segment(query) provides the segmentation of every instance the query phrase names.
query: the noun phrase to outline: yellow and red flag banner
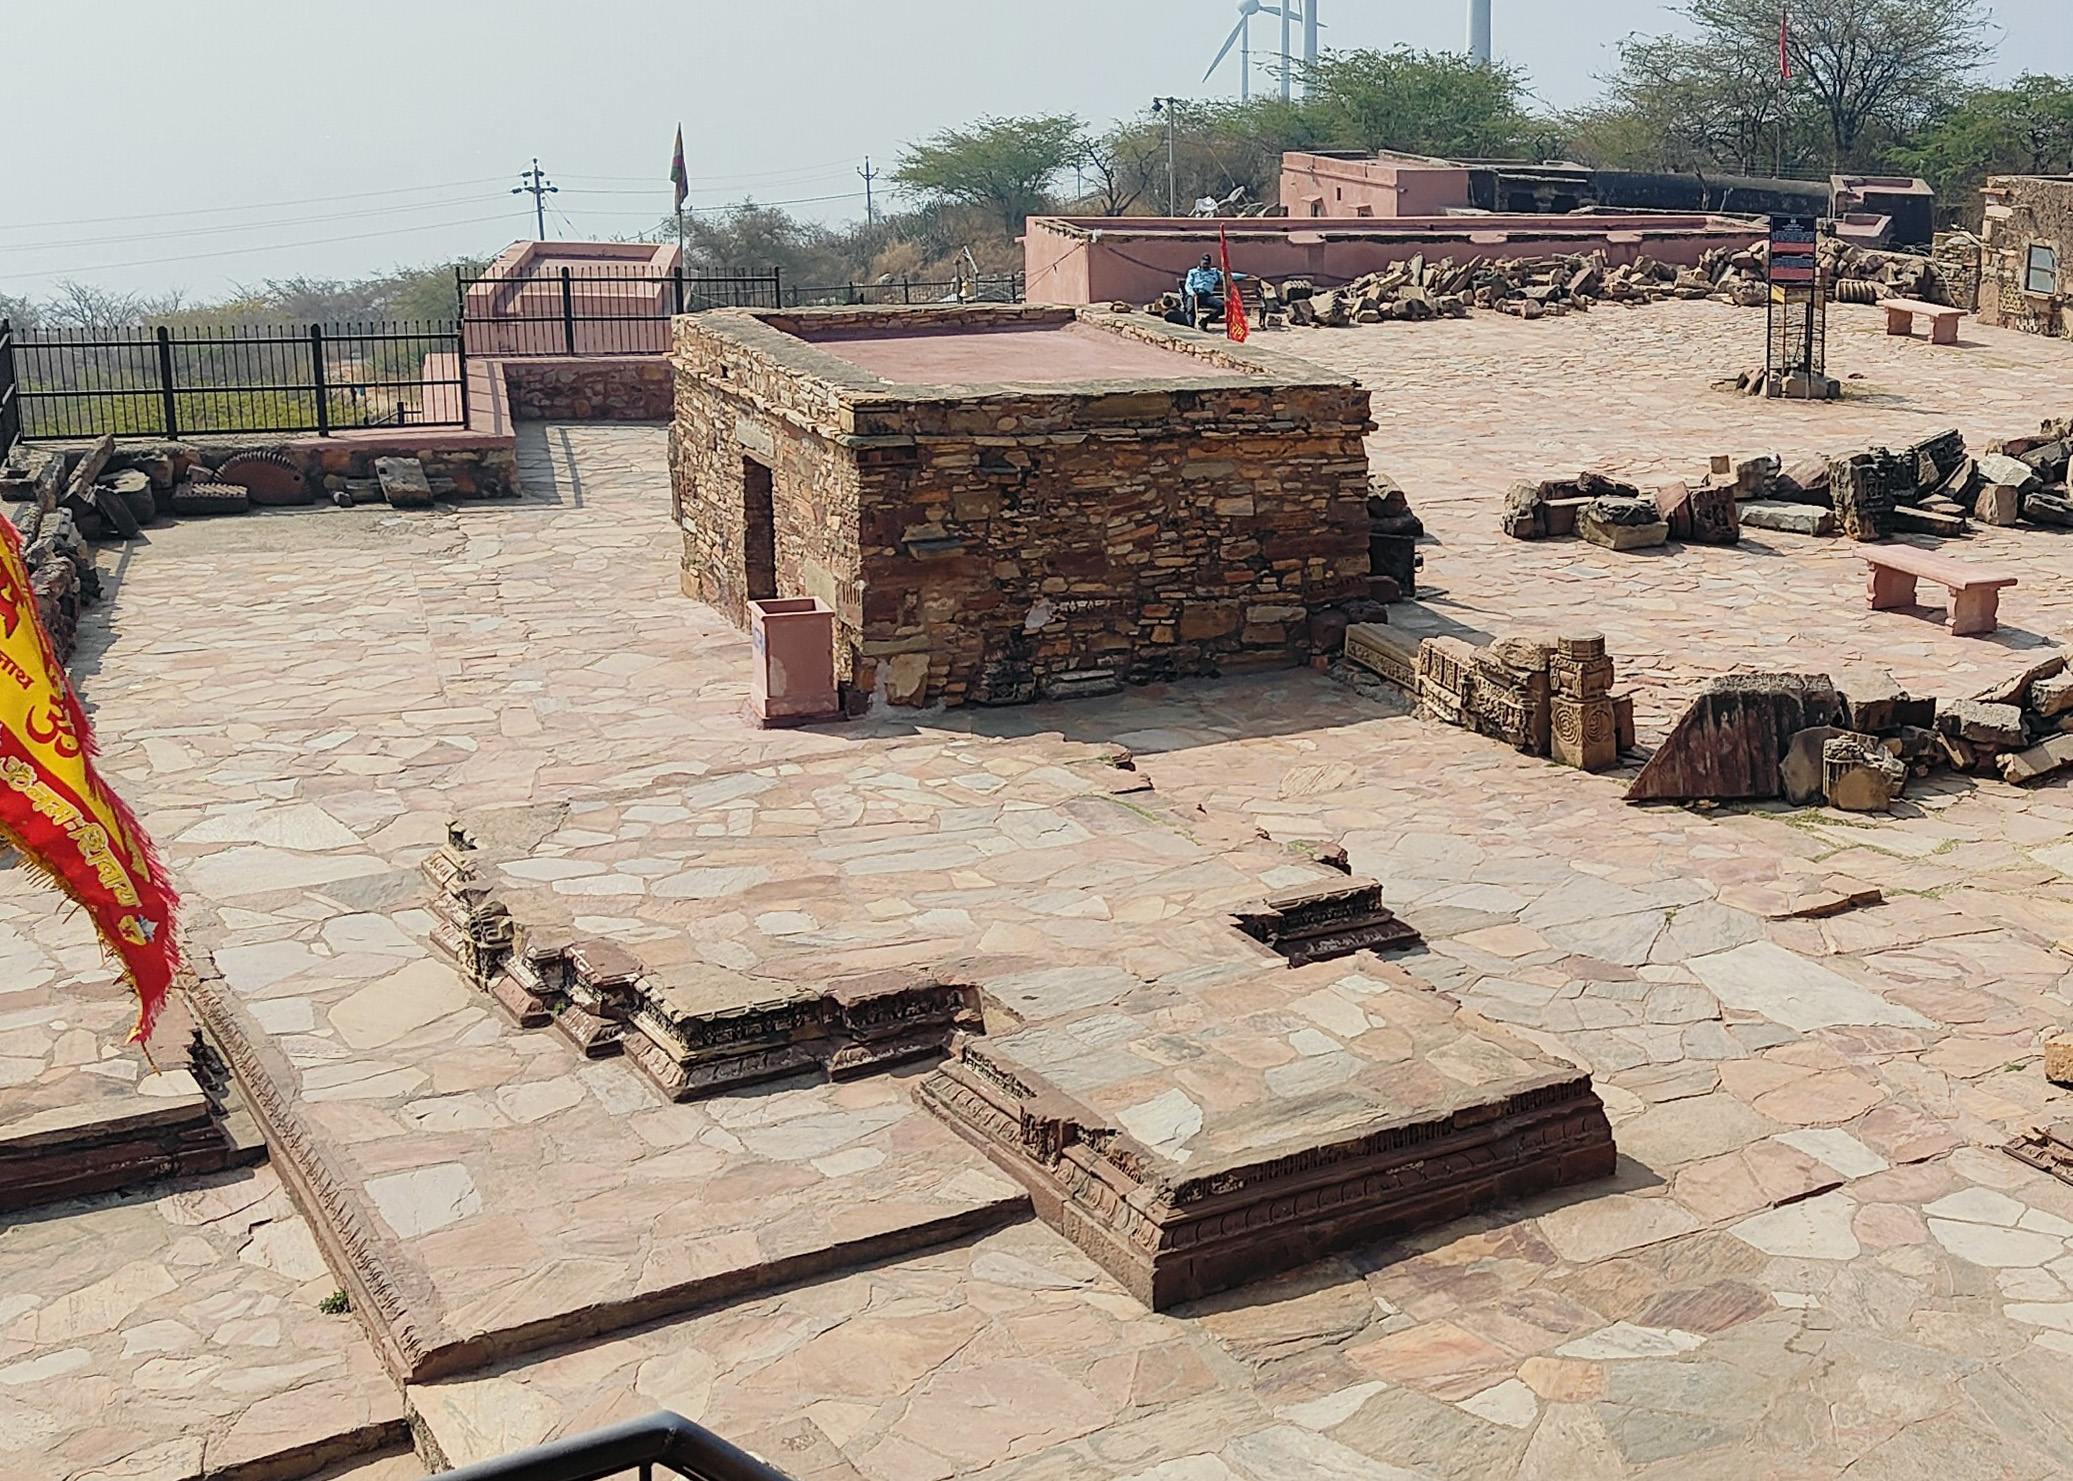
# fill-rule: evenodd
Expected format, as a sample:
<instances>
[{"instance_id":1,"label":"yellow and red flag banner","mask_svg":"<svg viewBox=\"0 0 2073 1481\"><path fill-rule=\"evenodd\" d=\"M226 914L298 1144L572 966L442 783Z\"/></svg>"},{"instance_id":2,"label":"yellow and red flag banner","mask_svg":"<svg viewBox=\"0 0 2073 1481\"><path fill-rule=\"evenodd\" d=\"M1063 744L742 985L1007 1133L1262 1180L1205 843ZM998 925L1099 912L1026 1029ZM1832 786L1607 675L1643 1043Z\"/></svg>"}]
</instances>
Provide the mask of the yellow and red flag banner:
<instances>
[{"instance_id":1,"label":"yellow and red flag banner","mask_svg":"<svg viewBox=\"0 0 2073 1481\"><path fill-rule=\"evenodd\" d=\"M1225 317L1227 337L1234 342L1243 343L1249 338L1249 326L1243 301L1236 279L1232 274L1226 227L1219 225L1220 264L1225 293Z\"/></svg>"},{"instance_id":2,"label":"yellow and red flag banner","mask_svg":"<svg viewBox=\"0 0 2073 1481\"><path fill-rule=\"evenodd\" d=\"M174 916L179 902L155 850L128 808L97 774L92 733L38 613L18 534L11 522L0 518L0 834L18 850L29 867L44 874L85 910L141 1003L132 1043L145 1039L166 997L179 962Z\"/></svg>"}]
</instances>

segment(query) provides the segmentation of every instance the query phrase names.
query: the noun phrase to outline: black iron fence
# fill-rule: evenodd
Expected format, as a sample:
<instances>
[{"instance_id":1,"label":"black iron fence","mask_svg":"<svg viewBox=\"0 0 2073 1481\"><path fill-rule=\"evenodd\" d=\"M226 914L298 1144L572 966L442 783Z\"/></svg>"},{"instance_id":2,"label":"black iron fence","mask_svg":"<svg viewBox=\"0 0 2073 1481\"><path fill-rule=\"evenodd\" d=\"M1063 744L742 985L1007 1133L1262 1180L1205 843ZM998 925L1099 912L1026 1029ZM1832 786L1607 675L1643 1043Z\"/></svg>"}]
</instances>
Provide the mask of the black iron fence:
<instances>
[{"instance_id":1,"label":"black iron fence","mask_svg":"<svg viewBox=\"0 0 2073 1481\"><path fill-rule=\"evenodd\" d=\"M15 366L14 333L10 320L0 319L0 457L4 457L21 435L21 411Z\"/></svg>"},{"instance_id":2,"label":"black iron fence","mask_svg":"<svg viewBox=\"0 0 2073 1481\"><path fill-rule=\"evenodd\" d=\"M460 328L468 353L477 356L569 356L659 354L668 351L670 317L717 308L779 308L848 304L922 304L940 302L1021 301L1023 275L974 276L935 280L885 277L873 282L818 285L788 284L778 268L762 274L706 275L574 264L527 275L470 277L457 272L455 282Z\"/></svg>"},{"instance_id":3,"label":"black iron fence","mask_svg":"<svg viewBox=\"0 0 2073 1481\"><path fill-rule=\"evenodd\" d=\"M455 326L428 322L334 325L172 326L0 331L0 385L11 381L14 434L26 439L95 437L101 435L166 437L249 432L330 434L341 430L394 426L466 426L466 348Z\"/></svg>"}]
</instances>

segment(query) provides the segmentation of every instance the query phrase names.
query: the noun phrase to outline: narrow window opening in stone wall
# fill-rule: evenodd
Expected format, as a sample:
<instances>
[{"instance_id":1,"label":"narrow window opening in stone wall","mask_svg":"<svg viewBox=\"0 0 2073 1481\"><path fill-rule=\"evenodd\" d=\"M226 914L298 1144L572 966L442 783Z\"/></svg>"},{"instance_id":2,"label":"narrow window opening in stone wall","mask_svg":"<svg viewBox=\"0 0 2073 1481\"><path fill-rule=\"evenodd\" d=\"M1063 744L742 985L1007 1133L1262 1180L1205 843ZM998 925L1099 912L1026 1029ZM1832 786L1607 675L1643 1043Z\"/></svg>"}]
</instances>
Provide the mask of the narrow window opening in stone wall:
<instances>
[{"instance_id":1,"label":"narrow window opening in stone wall","mask_svg":"<svg viewBox=\"0 0 2073 1481\"><path fill-rule=\"evenodd\" d=\"M2039 244L2029 247L2026 284L2027 291L2034 294L2056 295L2058 291L2057 280L2057 251L2053 246Z\"/></svg>"},{"instance_id":2,"label":"narrow window opening in stone wall","mask_svg":"<svg viewBox=\"0 0 2073 1481\"><path fill-rule=\"evenodd\" d=\"M777 583L772 469L751 458L744 458L744 579L748 600L769 600L778 597Z\"/></svg>"}]
</instances>

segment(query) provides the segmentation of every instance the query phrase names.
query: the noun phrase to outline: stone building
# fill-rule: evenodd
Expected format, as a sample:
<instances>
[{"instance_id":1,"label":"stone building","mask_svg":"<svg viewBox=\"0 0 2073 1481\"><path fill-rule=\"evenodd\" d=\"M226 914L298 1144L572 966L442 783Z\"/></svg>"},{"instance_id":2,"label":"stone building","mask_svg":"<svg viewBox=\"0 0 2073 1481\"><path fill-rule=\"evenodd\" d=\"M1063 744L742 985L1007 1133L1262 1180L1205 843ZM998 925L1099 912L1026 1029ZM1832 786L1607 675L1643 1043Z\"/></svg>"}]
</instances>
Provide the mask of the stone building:
<instances>
[{"instance_id":1,"label":"stone building","mask_svg":"<svg viewBox=\"0 0 2073 1481\"><path fill-rule=\"evenodd\" d=\"M676 320L671 464L676 516L684 534L683 589L745 625L747 601L780 595L818 597L836 612L837 671L855 706L873 694L892 704L999 704L1111 690L1123 682L1205 674L1240 664L1294 664L1308 659L1312 610L1367 593L1369 392L1295 358L1122 312L1027 305L717 311Z\"/></svg>"},{"instance_id":2,"label":"stone building","mask_svg":"<svg viewBox=\"0 0 2073 1481\"><path fill-rule=\"evenodd\" d=\"M2073 182L2073 177L1993 176L1986 184L1977 314L1983 322L2034 333L2063 337L2073 334L2073 314L2069 314L2069 300L2073 300Z\"/></svg>"}]
</instances>

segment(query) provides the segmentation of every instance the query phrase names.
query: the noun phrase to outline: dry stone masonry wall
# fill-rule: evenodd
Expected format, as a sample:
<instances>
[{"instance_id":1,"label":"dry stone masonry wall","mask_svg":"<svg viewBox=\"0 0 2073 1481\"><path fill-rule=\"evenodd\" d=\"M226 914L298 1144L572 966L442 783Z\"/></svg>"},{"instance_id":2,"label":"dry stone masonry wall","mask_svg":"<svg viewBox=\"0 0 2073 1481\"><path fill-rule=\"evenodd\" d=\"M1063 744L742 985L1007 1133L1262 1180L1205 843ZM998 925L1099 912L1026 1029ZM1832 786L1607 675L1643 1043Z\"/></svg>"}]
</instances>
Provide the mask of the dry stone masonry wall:
<instances>
[{"instance_id":1,"label":"dry stone masonry wall","mask_svg":"<svg viewBox=\"0 0 2073 1481\"><path fill-rule=\"evenodd\" d=\"M998 704L1116 689L1123 682L1212 673L1236 664L1304 662L1312 610L1369 594L1368 392L1280 354L1218 349L1142 319L1083 309L1079 322L1177 351L1171 378L1013 385L894 386L799 338L869 330L915 334L1071 324L1074 310L1022 306L969 306L952 309L718 312L677 321L677 413L671 451L677 513L684 530L684 589L743 623L751 594L817 596L838 614L838 673L858 698L875 694L894 704ZM774 586L754 594L748 508L767 469Z\"/></svg>"}]
</instances>

